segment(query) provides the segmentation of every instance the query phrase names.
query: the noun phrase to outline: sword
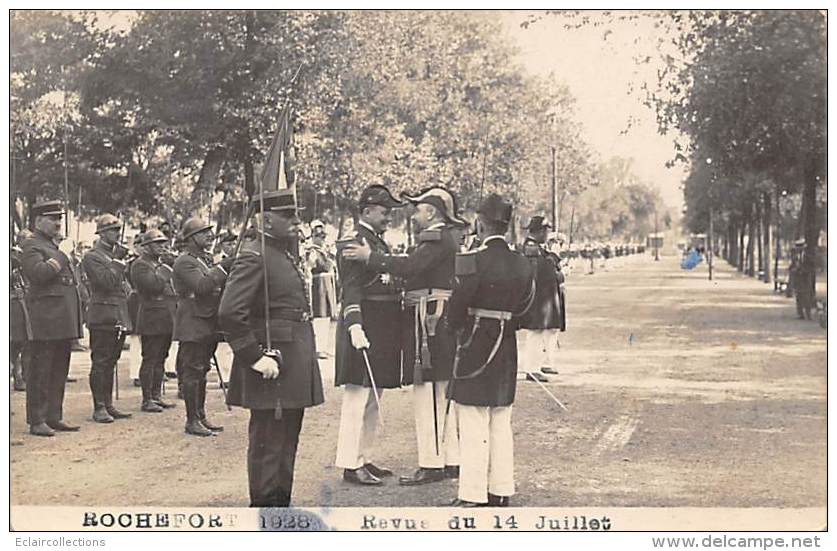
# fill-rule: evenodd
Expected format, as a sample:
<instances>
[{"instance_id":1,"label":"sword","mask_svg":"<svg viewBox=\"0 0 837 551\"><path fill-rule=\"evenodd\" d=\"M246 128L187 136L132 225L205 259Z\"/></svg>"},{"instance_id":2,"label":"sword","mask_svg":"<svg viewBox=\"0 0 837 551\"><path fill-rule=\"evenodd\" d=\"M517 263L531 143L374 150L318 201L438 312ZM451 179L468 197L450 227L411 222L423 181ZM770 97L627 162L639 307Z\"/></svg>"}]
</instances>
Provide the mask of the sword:
<instances>
[{"instance_id":1,"label":"sword","mask_svg":"<svg viewBox=\"0 0 837 551\"><path fill-rule=\"evenodd\" d=\"M114 366L114 377L115 395L115 399L119 401L119 389L118 366L118 358L121 354L122 348L127 336L127 332L126 328L120 325L116 325L117 335L117 343L115 355L117 359Z\"/></svg>"},{"instance_id":2,"label":"sword","mask_svg":"<svg viewBox=\"0 0 837 551\"><path fill-rule=\"evenodd\" d=\"M361 350L365 363L367 371L374 394L376 403L379 413L379 419L381 424L381 428L384 429L384 421L377 387L375 382L374 377L366 348L362 348Z\"/></svg>"},{"instance_id":3,"label":"sword","mask_svg":"<svg viewBox=\"0 0 837 551\"><path fill-rule=\"evenodd\" d=\"M524 371L530 376L529 378L534 381L551 397L553 401L565 411L569 411L554 394L540 381L529 371Z\"/></svg>"},{"instance_id":4,"label":"sword","mask_svg":"<svg viewBox=\"0 0 837 551\"><path fill-rule=\"evenodd\" d=\"M220 370L219 364L217 358L217 356L214 352L212 358L214 366L220 382L220 386L222 390L224 397L224 401L228 411L233 411L227 400L227 396L224 379Z\"/></svg>"},{"instance_id":5,"label":"sword","mask_svg":"<svg viewBox=\"0 0 837 551\"><path fill-rule=\"evenodd\" d=\"M437 401L437 392L435 384L435 381L430 381L432 391L433 409L434 429L435 443L435 447L436 455L439 456L439 431L438 424Z\"/></svg>"}]
</instances>

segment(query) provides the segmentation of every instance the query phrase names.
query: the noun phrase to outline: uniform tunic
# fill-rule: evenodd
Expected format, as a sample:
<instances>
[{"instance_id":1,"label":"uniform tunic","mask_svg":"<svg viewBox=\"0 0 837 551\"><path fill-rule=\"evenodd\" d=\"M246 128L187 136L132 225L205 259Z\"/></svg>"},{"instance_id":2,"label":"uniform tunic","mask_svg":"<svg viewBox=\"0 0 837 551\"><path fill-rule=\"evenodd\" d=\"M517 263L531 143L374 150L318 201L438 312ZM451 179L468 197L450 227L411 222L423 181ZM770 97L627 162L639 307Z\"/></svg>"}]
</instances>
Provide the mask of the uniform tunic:
<instances>
[{"instance_id":1,"label":"uniform tunic","mask_svg":"<svg viewBox=\"0 0 837 551\"><path fill-rule=\"evenodd\" d=\"M228 404L251 409L297 409L319 405L324 402L321 377L316 356L314 334L308 315L308 304L302 272L288 252L277 246L276 241L267 238L267 251L271 346L281 352L283 361L278 380L266 380L250 367L262 356L262 347L266 346L264 272L259 240L251 239L244 242L227 281L219 309L220 326L235 354L229 383Z\"/></svg>"},{"instance_id":2,"label":"uniform tunic","mask_svg":"<svg viewBox=\"0 0 837 551\"><path fill-rule=\"evenodd\" d=\"M426 230L419 234L417 247L407 256L390 255L373 250L367 266L379 272L388 272L405 279L405 292L428 290L452 291L454 282L456 254L459 248L451 230L445 226ZM434 336L428 336L427 340L430 356L430 369L421 370L420 375L423 381L442 381L449 380L451 376L456 343L452 332L448 330L446 311L437 312L440 302L430 302L428 306L428 314L440 315ZM401 320L405 375L412 376L417 357L416 352L416 321L415 306L406 306ZM426 327L419 330L426 331Z\"/></svg>"},{"instance_id":3,"label":"uniform tunic","mask_svg":"<svg viewBox=\"0 0 837 551\"><path fill-rule=\"evenodd\" d=\"M217 333L217 312L222 288L227 276L225 270L220 266L211 267L211 261L189 251L181 254L176 260L174 266L174 286L178 296L173 332L173 340L183 342L199 342L215 338Z\"/></svg>"},{"instance_id":4,"label":"uniform tunic","mask_svg":"<svg viewBox=\"0 0 837 551\"><path fill-rule=\"evenodd\" d=\"M461 346L455 378L450 387L451 398L459 404L491 407L508 406L513 403L516 389L517 349L515 334L520 318L530 306L534 291L534 273L528 260L520 254L510 249L501 237L492 237L478 250L459 255L457 272L459 281L451 299L449 321L452 328L458 332ZM514 313L514 317L506 322L499 347L493 359L485 365L500 333L500 320L481 318L469 346L464 346L474 327L474 316L469 314L469 307Z\"/></svg>"},{"instance_id":5,"label":"uniform tunic","mask_svg":"<svg viewBox=\"0 0 837 551\"><path fill-rule=\"evenodd\" d=\"M23 252L21 262L24 275L31 285L25 300L29 311L32 333L32 339L37 341L74 339L82 337L80 298L76 280L69 259L47 235L35 229L34 236L24 241L22 245ZM50 259L55 259L62 268L58 272L46 262Z\"/></svg>"},{"instance_id":6,"label":"uniform tunic","mask_svg":"<svg viewBox=\"0 0 837 551\"><path fill-rule=\"evenodd\" d=\"M118 325L130 331L132 327L127 300L130 289L125 278L125 264L113 258L110 248L101 238L92 249L86 253L82 261L82 265L90 285L91 297L87 314L87 325L92 329L113 329Z\"/></svg>"},{"instance_id":7,"label":"uniform tunic","mask_svg":"<svg viewBox=\"0 0 837 551\"><path fill-rule=\"evenodd\" d=\"M338 249L338 271L341 282L342 296L341 314L336 334L335 369L335 386L349 384L370 386L363 354L352 346L348 330L351 325L361 324L370 343L368 354L377 388L396 388L410 381L412 376L412 366L402 370L400 325L402 320L400 291L390 275L379 273L363 262L344 259ZM358 244L364 239L375 252L389 254L390 248L379 235L361 222L354 239Z\"/></svg>"},{"instance_id":8,"label":"uniform tunic","mask_svg":"<svg viewBox=\"0 0 837 551\"><path fill-rule=\"evenodd\" d=\"M539 244L535 254L526 257L532 265L536 281L536 290L534 300L530 310L521 318L520 327L527 329L564 329L565 326L559 286L559 278L564 279L558 268L558 259L556 254L547 251Z\"/></svg>"}]
</instances>

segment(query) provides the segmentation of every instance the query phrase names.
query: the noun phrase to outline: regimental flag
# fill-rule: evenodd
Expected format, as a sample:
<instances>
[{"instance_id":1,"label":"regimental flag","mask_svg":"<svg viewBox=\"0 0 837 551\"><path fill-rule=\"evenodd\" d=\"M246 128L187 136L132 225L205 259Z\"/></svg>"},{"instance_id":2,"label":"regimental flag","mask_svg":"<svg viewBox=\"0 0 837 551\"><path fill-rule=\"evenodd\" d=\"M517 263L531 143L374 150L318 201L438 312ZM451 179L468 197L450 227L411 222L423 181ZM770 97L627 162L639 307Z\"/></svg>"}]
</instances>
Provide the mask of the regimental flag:
<instances>
[{"instance_id":1,"label":"regimental flag","mask_svg":"<svg viewBox=\"0 0 837 551\"><path fill-rule=\"evenodd\" d=\"M290 121L290 107L288 106L281 113L278 126L260 174L261 184L265 192L291 188L296 192L293 169L293 130Z\"/></svg>"}]
</instances>

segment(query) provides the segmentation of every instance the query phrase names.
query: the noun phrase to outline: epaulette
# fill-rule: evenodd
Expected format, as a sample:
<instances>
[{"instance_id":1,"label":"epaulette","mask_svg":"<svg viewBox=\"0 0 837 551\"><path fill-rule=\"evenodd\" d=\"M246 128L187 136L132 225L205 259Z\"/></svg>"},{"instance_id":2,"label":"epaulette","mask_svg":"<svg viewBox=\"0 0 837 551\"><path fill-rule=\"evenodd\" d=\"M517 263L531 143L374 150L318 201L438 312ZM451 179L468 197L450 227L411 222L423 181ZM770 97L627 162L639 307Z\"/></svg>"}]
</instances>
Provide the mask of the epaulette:
<instances>
[{"instance_id":1,"label":"epaulette","mask_svg":"<svg viewBox=\"0 0 837 551\"><path fill-rule=\"evenodd\" d=\"M430 230L425 230L419 233L418 240L420 242L426 242L437 241L441 240L442 232L438 229L434 229Z\"/></svg>"},{"instance_id":2,"label":"epaulette","mask_svg":"<svg viewBox=\"0 0 837 551\"><path fill-rule=\"evenodd\" d=\"M457 253L455 261L455 272L456 276L462 276L471 275L477 272L477 264L476 257L478 251L475 250L462 253Z\"/></svg>"}]
</instances>

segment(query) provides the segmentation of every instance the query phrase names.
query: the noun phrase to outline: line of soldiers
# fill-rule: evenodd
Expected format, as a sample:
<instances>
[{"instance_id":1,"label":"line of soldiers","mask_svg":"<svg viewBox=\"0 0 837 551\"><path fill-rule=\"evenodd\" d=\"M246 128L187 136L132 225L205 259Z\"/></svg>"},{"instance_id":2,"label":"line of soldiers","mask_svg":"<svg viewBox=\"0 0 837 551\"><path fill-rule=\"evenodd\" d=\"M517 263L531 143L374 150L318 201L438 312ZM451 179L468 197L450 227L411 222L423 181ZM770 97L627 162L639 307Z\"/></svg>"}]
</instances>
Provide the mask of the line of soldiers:
<instances>
[{"instance_id":1,"label":"line of soldiers","mask_svg":"<svg viewBox=\"0 0 837 551\"><path fill-rule=\"evenodd\" d=\"M457 506L506 505L514 490L511 414L518 372L517 329L529 329L533 349L543 349L543 333L565 328L559 263L544 250L544 220L530 222L530 234L537 247L523 255L505 241L513 206L494 193L481 202L476 223L477 247L462 251L469 224L460 216L453 194L438 185L397 201L384 186L372 185L362 192L355 236L339 241L336 261L342 289L335 347L335 385L344 387L336 461L348 483L377 486L393 472L372 462L383 389L412 385L418 468L398 482L410 486L459 477ZM205 437L223 429L206 420L206 376L222 333L234 352L226 402L250 410L247 462L251 506L288 506L291 500L295 457L305 409L324 402L312 319L312 290L303 264L294 253L300 222L295 196L289 189L264 193L254 200L253 225L237 252L214 266L207 254L213 227L194 217L183 224L179 237L183 251L176 259L166 248L168 240L159 230L148 230L137 239L141 253L126 274L125 251L119 240L122 223L112 214L97 219L98 244L81 261L93 290L87 322L91 335L93 419L105 423L129 416L112 406L113 374L128 331L140 333L143 359L140 371L144 411L155 412L173 406L160 398L164 367L171 340L179 341L177 368L186 407L186 433ZM81 315L77 281L54 241L60 232L63 210L58 200L34 205L35 235L23 242L21 269L30 286L26 300L34 344L26 415L32 435L50 436L57 430L79 430L63 420L61 409L71 340L81 336ZM390 223L392 209L414 204L413 220L418 245L407 254L393 254L381 236ZM128 278L140 297L135 328L127 312ZM319 299L333 309L337 302L326 294Z\"/></svg>"}]
</instances>

